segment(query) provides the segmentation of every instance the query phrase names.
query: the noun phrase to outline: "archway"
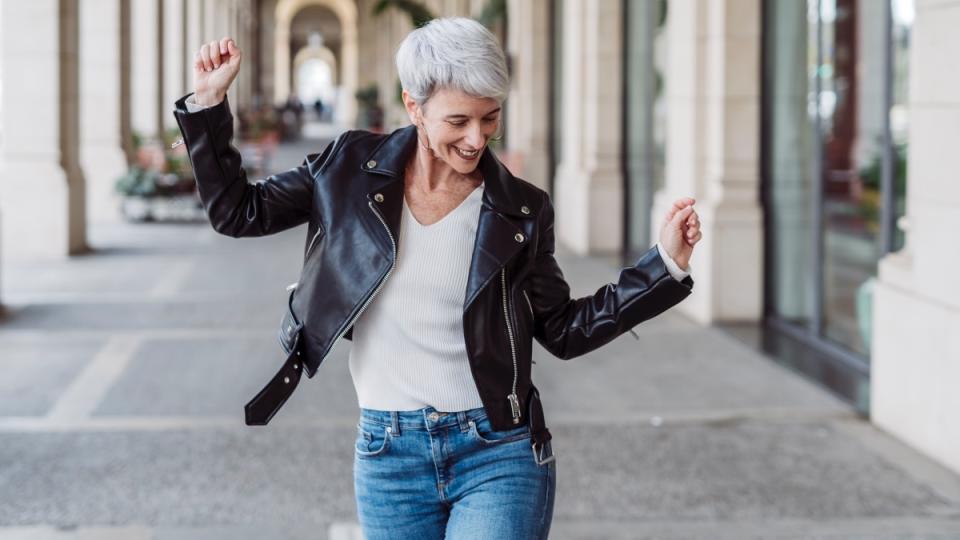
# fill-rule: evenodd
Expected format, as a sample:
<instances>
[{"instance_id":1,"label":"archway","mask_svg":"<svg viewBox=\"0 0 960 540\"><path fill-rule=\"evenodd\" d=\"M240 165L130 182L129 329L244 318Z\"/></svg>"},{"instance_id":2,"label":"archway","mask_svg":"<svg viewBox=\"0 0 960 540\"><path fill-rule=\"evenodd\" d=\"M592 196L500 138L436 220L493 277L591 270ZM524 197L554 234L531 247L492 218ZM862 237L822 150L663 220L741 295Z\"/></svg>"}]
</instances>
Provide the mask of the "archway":
<instances>
[{"instance_id":1,"label":"archway","mask_svg":"<svg viewBox=\"0 0 960 540\"><path fill-rule=\"evenodd\" d=\"M336 57L330 49L316 45L310 45L300 49L293 58L293 89L305 106L309 107L319 98L325 106L336 105L341 96L337 91L338 82Z\"/></svg>"},{"instance_id":2,"label":"archway","mask_svg":"<svg viewBox=\"0 0 960 540\"><path fill-rule=\"evenodd\" d=\"M290 93L291 68L290 47L290 30L292 21L297 12L308 6L318 5L325 7L335 14L340 21L342 36L340 74L338 78L341 90L335 120L340 125L351 126L355 124L357 111L356 94L358 74L357 9L353 0L279 0L275 12L276 23L274 53L274 73L275 103L285 103Z\"/></svg>"}]
</instances>

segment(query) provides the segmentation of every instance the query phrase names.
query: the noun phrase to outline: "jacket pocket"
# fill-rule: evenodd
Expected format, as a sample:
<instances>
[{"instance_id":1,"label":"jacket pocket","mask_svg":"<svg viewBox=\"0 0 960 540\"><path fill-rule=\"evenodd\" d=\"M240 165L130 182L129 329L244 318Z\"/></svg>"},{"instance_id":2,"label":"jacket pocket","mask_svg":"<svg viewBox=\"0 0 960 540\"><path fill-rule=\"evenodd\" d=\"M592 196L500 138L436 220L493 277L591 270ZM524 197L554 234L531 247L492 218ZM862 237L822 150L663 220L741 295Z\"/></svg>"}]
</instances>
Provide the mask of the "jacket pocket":
<instances>
[{"instance_id":1,"label":"jacket pocket","mask_svg":"<svg viewBox=\"0 0 960 540\"><path fill-rule=\"evenodd\" d=\"M292 288L289 293L287 306L281 319L281 325L278 334L278 340L285 353L289 354L296 346L300 332L304 326L299 320L293 312L292 303L293 296L296 292L296 288Z\"/></svg>"}]
</instances>

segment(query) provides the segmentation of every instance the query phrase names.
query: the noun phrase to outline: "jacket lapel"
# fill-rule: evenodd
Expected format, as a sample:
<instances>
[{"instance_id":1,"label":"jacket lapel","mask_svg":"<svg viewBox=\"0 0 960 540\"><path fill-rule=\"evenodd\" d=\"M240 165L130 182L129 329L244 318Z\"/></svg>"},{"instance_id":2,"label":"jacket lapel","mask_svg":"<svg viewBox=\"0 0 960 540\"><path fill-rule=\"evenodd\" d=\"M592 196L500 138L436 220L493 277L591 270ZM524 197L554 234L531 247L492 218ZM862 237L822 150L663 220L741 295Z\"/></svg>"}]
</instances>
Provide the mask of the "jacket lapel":
<instances>
[{"instance_id":1,"label":"jacket lapel","mask_svg":"<svg viewBox=\"0 0 960 540\"><path fill-rule=\"evenodd\" d=\"M464 312L481 291L512 258L526 247L535 222L531 209L535 207L532 201L526 200L527 193L514 187L517 181L487 147L482 154L478 165L484 180L482 203L464 300ZM394 131L381 142L361 166L362 171L376 175L366 191L366 199L373 202L377 192L382 195L383 201L373 203L382 213L395 239L399 238L399 231L404 190L403 173L407 161L417 149L416 127L411 125Z\"/></svg>"}]
</instances>

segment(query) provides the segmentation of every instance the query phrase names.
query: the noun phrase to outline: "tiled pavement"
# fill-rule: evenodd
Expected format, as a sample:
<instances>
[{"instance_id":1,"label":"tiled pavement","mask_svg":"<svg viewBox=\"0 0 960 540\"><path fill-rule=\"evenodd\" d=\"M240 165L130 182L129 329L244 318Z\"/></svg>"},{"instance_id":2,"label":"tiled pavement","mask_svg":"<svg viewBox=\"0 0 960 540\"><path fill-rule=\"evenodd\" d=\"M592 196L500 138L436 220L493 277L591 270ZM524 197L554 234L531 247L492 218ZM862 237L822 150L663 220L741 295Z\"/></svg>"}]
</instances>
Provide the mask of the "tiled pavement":
<instances>
[{"instance_id":1,"label":"tiled pavement","mask_svg":"<svg viewBox=\"0 0 960 540\"><path fill-rule=\"evenodd\" d=\"M267 238L235 240L217 235L208 225L97 224L90 233L96 252L61 262L4 264L0 276L8 314L0 324L0 539L355 538L351 448L358 409L346 362L349 342L341 342L312 379L307 379L267 428L244 427L242 406L274 372L282 356L274 335L288 283L297 280L305 233L302 227ZM716 329L700 327L672 312L638 327L639 342L628 334L590 355L564 362L536 347L535 379L544 399L558 462L558 489L552 538L960 538L960 479L857 417L849 407ZM586 294L616 277L617 268L603 260L560 254L560 262L576 294ZM284 147L273 163L294 167L319 141Z\"/></svg>"}]
</instances>

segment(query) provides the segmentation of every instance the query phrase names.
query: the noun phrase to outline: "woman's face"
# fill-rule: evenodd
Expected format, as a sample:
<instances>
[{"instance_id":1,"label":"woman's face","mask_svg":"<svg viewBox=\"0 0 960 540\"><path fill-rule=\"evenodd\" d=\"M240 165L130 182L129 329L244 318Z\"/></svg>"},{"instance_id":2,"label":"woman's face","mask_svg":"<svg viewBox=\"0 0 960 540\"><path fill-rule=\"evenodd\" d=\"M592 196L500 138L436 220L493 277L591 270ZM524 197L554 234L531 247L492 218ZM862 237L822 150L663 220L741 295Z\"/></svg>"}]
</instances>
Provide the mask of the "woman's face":
<instances>
[{"instance_id":1,"label":"woman's face","mask_svg":"<svg viewBox=\"0 0 960 540\"><path fill-rule=\"evenodd\" d=\"M441 89L436 91L423 106L418 105L404 90L403 98L412 122L420 127L419 134L421 145L429 145L435 157L462 174L468 174L474 171L489 139L496 134L501 118L501 106L495 99L472 97L458 90Z\"/></svg>"}]
</instances>

